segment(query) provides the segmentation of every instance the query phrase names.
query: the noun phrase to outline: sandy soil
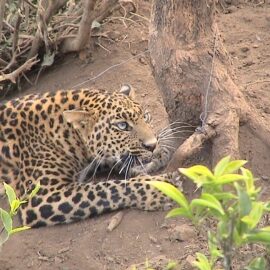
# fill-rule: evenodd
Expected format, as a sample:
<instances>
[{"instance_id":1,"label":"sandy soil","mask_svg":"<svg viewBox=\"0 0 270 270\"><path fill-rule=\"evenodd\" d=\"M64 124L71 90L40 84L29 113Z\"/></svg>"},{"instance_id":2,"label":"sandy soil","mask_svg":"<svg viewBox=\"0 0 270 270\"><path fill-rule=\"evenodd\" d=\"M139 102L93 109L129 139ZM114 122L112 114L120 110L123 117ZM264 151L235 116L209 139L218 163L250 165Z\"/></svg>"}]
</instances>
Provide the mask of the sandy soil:
<instances>
[{"instance_id":1,"label":"sandy soil","mask_svg":"<svg viewBox=\"0 0 270 270\"><path fill-rule=\"evenodd\" d=\"M205 248L205 240L195 232L188 237L174 237L171 232L178 225L182 225L188 223L182 219L164 220L165 212L150 213L133 210L126 210L123 220L119 226L113 232L107 232L106 228L113 214L105 215L73 224L62 226L32 230L13 236L4 246L1 252L0 263L0 270L47 269L72 270L86 269L101 270L118 270L125 269L134 263L142 262L160 255L180 261L184 260L190 255ZM148 23L150 15L150 3L146 1L139 1L138 16L134 16L128 20L113 20L103 25L97 34L103 33L103 37L93 39L95 45L80 58L76 55L70 55L58 60L54 66L41 74L36 87L27 88L19 95L35 92L42 92L60 89L67 89L83 87L100 87L111 91L119 89L122 83L131 83L137 90L139 99L152 113L156 129L163 127L168 121L166 112L163 106L162 99L152 77L147 53L114 67L113 66L147 49ZM246 95L247 99L257 108L263 118L270 119L270 37L269 33L270 25L270 4L256 5L240 4L236 6L229 6L230 14L221 13L217 15L218 23L235 68L235 81ZM264 196L269 198L270 165L269 150L243 126L240 133L241 158L249 160L249 166L257 177L264 180L257 181L263 186ZM207 164L208 155L207 147L189 163L199 162ZM89 80L81 86L75 86L109 68L113 67L95 80ZM188 186L185 191L189 193L193 193L193 188ZM1 207L5 205L4 200L0 200Z\"/></svg>"}]
</instances>

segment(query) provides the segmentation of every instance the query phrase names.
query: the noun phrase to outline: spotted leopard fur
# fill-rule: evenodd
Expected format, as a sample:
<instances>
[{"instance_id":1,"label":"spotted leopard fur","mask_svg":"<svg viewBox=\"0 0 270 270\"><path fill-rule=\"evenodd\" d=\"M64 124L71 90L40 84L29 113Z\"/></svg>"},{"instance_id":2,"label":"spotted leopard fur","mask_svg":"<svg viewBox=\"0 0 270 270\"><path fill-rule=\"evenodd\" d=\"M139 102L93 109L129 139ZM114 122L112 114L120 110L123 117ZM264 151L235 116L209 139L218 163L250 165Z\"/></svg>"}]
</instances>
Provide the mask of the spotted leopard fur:
<instances>
[{"instance_id":1,"label":"spotted leopard fur","mask_svg":"<svg viewBox=\"0 0 270 270\"><path fill-rule=\"evenodd\" d=\"M0 181L9 183L15 188L18 196L22 197L31 191L39 181L41 188L37 194L21 207L21 216L23 224L33 227L67 223L79 220L109 211L130 207L146 210L156 210L162 208L167 198L149 184L149 180L168 181L174 181L170 175L154 176L138 176L127 181L115 180L95 183L91 182L83 183L78 180L78 175L102 150L105 164L107 160L111 164L129 154L140 157L151 156L153 151L157 148L157 140L147 120L141 107L134 99L134 91L130 89L110 94L101 90L81 89L83 90L61 91L37 95L30 95L10 101L0 106Z\"/></svg>"}]
</instances>

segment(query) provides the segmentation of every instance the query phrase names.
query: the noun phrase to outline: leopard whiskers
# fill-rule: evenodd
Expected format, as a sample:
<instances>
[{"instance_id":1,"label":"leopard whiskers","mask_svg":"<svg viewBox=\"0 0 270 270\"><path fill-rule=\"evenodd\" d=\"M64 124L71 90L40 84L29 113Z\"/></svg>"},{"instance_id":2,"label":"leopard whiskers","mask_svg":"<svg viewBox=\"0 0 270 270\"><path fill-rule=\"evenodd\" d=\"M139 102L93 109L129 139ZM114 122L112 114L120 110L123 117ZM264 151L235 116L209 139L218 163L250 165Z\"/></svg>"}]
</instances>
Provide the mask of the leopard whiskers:
<instances>
[{"instance_id":1,"label":"leopard whiskers","mask_svg":"<svg viewBox=\"0 0 270 270\"><path fill-rule=\"evenodd\" d=\"M169 129L173 129L172 126L174 125L178 125L183 124L182 128L183 127L185 126L187 127L196 128L196 126L194 126L188 123L179 121L174 121L176 122L173 122L163 128L159 131L159 135L160 134L164 131L168 130Z\"/></svg>"},{"instance_id":2,"label":"leopard whiskers","mask_svg":"<svg viewBox=\"0 0 270 270\"><path fill-rule=\"evenodd\" d=\"M185 128L191 128L187 126L181 126L183 127L168 128L168 129L163 131L163 132L158 134L158 137L164 137L164 136L173 134L178 133L192 133L194 132L193 128L192 130L188 129ZM186 129L183 129L184 128Z\"/></svg>"},{"instance_id":3,"label":"leopard whiskers","mask_svg":"<svg viewBox=\"0 0 270 270\"><path fill-rule=\"evenodd\" d=\"M126 167L128 163L129 159L131 155L130 152L127 158L126 158L120 170L119 169L119 174L123 173L122 172Z\"/></svg>"},{"instance_id":4,"label":"leopard whiskers","mask_svg":"<svg viewBox=\"0 0 270 270\"><path fill-rule=\"evenodd\" d=\"M121 162L122 162L122 161L121 157L112 167L108 174L108 176L106 180L106 183L108 181L111 174L116 166Z\"/></svg>"},{"instance_id":5,"label":"leopard whiskers","mask_svg":"<svg viewBox=\"0 0 270 270\"><path fill-rule=\"evenodd\" d=\"M171 145L162 143L161 145L169 149L175 150L177 148Z\"/></svg>"},{"instance_id":6,"label":"leopard whiskers","mask_svg":"<svg viewBox=\"0 0 270 270\"><path fill-rule=\"evenodd\" d=\"M78 173L79 175L79 182L84 182L88 174L93 168L93 166L95 166L94 168L96 168L97 165L96 164L97 161L103 158L103 149L101 149L97 154L93 160L82 170ZM98 167L100 165L100 161L99 163ZM92 177L91 178L92 180Z\"/></svg>"},{"instance_id":7,"label":"leopard whiskers","mask_svg":"<svg viewBox=\"0 0 270 270\"><path fill-rule=\"evenodd\" d=\"M126 185L126 182L128 174L129 171L131 166L132 166L134 159L135 158L131 155L130 154L129 162L127 164L125 173L125 177L124 180Z\"/></svg>"},{"instance_id":8,"label":"leopard whiskers","mask_svg":"<svg viewBox=\"0 0 270 270\"><path fill-rule=\"evenodd\" d=\"M136 159L139 163L145 173L147 173L146 169L141 160L139 157L136 157Z\"/></svg>"},{"instance_id":9,"label":"leopard whiskers","mask_svg":"<svg viewBox=\"0 0 270 270\"><path fill-rule=\"evenodd\" d=\"M100 155L102 155L103 149L101 149L97 154L95 158L92 160L90 164L89 164L82 170L78 173L79 175L79 182L81 182L85 181L85 179L90 171L91 171L92 167L99 158L101 158Z\"/></svg>"},{"instance_id":10,"label":"leopard whiskers","mask_svg":"<svg viewBox=\"0 0 270 270\"><path fill-rule=\"evenodd\" d=\"M104 155L103 155L96 164L95 169L91 178L91 179L95 179L94 178L101 163L104 158Z\"/></svg>"}]
</instances>

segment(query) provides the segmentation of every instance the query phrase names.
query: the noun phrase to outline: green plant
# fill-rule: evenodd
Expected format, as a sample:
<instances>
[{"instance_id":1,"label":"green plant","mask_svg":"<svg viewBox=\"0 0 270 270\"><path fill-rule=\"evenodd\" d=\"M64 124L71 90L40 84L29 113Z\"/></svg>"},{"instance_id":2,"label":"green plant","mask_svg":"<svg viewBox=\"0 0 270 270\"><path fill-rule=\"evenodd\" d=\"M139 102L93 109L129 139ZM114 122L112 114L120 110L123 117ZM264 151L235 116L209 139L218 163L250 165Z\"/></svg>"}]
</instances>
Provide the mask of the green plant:
<instances>
[{"instance_id":1,"label":"green plant","mask_svg":"<svg viewBox=\"0 0 270 270\"><path fill-rule=\"evenodd\" d=\"M13 228L13 218L17 213L19 208L22 204L26 203L28 199L32 198L38 191L40 189L40 185L38 183L36 186L32 191L30 195L24 199L21 199L17 198L16 194L12 187L4 182L4 186L5 190L8 200L10 209L9 208L9 212L1 208L0 209L0 219L3 225L3 227L0 232L0 246L2 246L4 242L6 242L11 235L17 232L23 231L30 228L30 227L25 226L21 227Z\"/></svg>"},{"instance_id":2,"label":"green plant","mask_svg":"<svg viewBox=\"0 0 270 270\"><path fill-rule=\"evenodd\" d=\"M182 192L172 185L164 182L152 181L151 184L157 188L177 203L179 207L171 210L167 215L167 217L183 216L191 220L195 226L200 227L207 219L211 218L216 221L213 230L208 233L208 240L209 258L200 253L196 254L197 258L193 265L202 270L214 270L218 259L222 261L225 270L232 270L232 265L233 253L242 246L251 243L263 244L268 249L270 245L270 226L257 228L264 214L270 211L270 202L265 202L258 200L260 188L256 188L254 184L254 178L251 171L243 167L247 161L241 160L230 161L230 157L224 157L216 166L212 173L206 166L198 165L188 168L182 168L178 170L197 185L203 189L199 198L194 199L189 202ZM262 270L267 269L265 257L253 258L245 270Z\"/></svg>"}]
</instances>

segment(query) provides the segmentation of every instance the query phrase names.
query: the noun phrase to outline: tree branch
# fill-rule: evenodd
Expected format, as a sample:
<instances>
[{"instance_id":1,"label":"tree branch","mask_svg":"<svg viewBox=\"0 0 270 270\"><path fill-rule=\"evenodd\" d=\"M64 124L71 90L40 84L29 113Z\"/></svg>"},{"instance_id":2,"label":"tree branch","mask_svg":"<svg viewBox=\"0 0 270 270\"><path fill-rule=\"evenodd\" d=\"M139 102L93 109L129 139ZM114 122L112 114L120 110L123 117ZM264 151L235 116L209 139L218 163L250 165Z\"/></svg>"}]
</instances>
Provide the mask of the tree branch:
<instances>
[{"instance_id":1,"label":"tree branch","mask_svg":"<svg viewBox=\"0 0 270 270\"><path fill-rule=\"evenodd\" d=\"M2 38L3 20L4 22L5 8L6 0L1 0L0 3L0 43Z\"/></svg>"},{"instance_id":2,"label":"tree branch","mask_svg":"<svg viewBox=\"0 0 270 270\"><path fill-rule=\"evenodd\" d=\"M47 26L52 16L57 13L57 11L61 8L66 4L67 0L57 0L59 1L54 0L50 0L47 8L44 15L44 20ZM33 56L37 54L40 47L42 43L42 36L40 32L41 29L37 29L34 40L32 41L32 45L30 51L28 55L28 59L32 58ZM37 18L40 17L40 12L41 14L42 10L45 10L45 6L42 5L42 3L45 4L44 1L41 1L39 7Z\"/></svg>"},{"instance_id":3,"label":"tree branch","mask_svg":"<svg viewBox=\"0 0 270 270\"><path fill-rule=\"evenodd\" d=\"M21 66L12 72L8 74L4 74L0 75L0 82L2 81L9 80L14 83L16 83L16 80L19 75L23 72L31 69L33 65L34 65L40 61L35 58L37 57L34 57L28 60Z\"/></svg>"},{"instance_id":4,"label":"tree branch","mask_svg":"<svg viewBox=\"0 0 270 270\"><path fill-rule=\"evenodd\" d=\"M64 53L70 52L77 51L81 50L85 45L89 39L91 32L91 28L92 22L94 18L94 13L93 11L97 0L85 0L84 6L84 10L80 24L77 36L74 38L69 38L64 40L60 50Z\"/></svg>"}]
</instances>

